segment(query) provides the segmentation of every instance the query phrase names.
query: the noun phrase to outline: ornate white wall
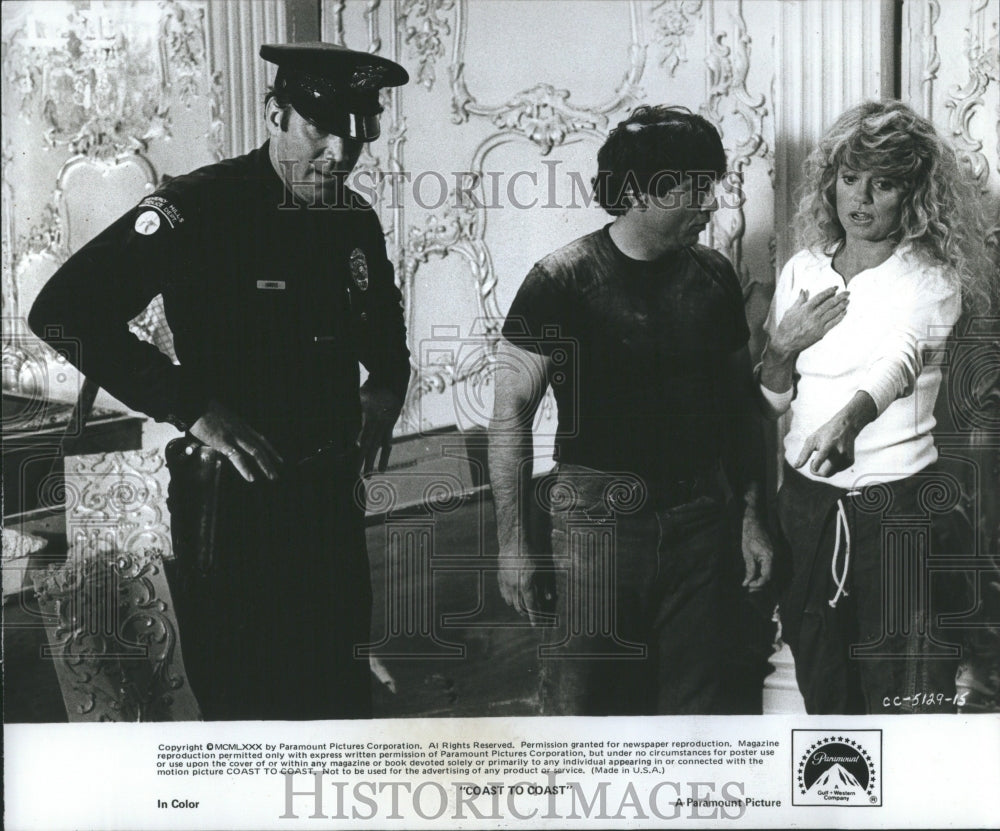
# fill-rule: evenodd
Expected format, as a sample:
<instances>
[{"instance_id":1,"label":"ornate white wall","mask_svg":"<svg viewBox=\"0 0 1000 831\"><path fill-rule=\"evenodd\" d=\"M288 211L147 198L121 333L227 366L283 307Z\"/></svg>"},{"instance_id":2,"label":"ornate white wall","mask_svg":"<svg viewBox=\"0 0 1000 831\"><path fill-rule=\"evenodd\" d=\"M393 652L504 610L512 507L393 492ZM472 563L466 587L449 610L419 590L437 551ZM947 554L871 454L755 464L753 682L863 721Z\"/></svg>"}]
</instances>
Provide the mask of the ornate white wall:
<instances>
[{"instance_id":1,"label":"ornate white wall","mask_svg":"<svg viewBox=\"0 0 1000 831\"><path fill-rule=\"evenodd\" d=\"M285 0L244 0L222 3L204 0L44 1L2 4L3 81L2 205L3 389L41 398L75 399L80 386L80 375L61 356L29 334L24 319L41 286L74 251L168 177L249 149L263 141L262 107L266 68L256 53L261 42L286 40ZM60 623L48 628L49 646L70 660L55 662L70 720L135 719L139 705L145 718L192 717L195 705L183 683L178 641L167 587L157 559L170 551L162 445L177 432L168 425L147 423L143 451L68 458L64 483L66 535L72 554L62 569L34 575L42 608ZM123 642L148 648L156 686L123 695L118 655ZM171 354L172 343L162 324L162 305L154 301L132 328ZM97 404L122 407L103 392ZM25 568L4 559L5 584L9 569ZM137 704L149 692L151 701Z\"/></svg>"},{"instance_id":2,"label":"ornate white wall","mask_svg":"<svg viewBox=\"0 0 1000 831\"><path fill-rule=\"evenodd\" d=\"M638 103L678 103L704 115L719 127L733 171L742 176L746 202L719 210L703 240L728 254L740 273L757 348L777 265L790 255L789 223L801 162L823 129L844 109L862 99L892 94L892 3L881 0L610 0L525 2L499 0L323 0L323 37L391 57L408 67L414 82L387 97L388 138L375 144L365 164L380 171L407 171L413 179L400 191L383 190L381 208L407 304L415 378L404 415L403 431L452 424L486 424L492 404L488 381L492 343L518 285L536 259L609 220L597 206L586 207L582 193L595 171L595 154L609 130ZM481 175L486 184L475 191L484 207L461 195L460 170ZM552 404L542 408L540 433L552 431Z\"/></svg>"},{"instance_id":3,"label":"ornate white wall","mask_svg":"<svg viewBox=\"0 0 1000 831\"><path fill-rule=\"evenodd\" d=\"M903 5L903 29L901 63L901 86L903 99L945 131L959 152L964 162L980 182L982 192L996 215L1000 202L1000 49L998 30L1000 23L1000 2L996 0L906 0Z\"/></svg>"},{"instance_id":4,"label":"ornate white wall","mask_svg":"<svg viewBox=\"0 0 1000 831\"><path fill-rule=\"evenodd\" d=\"M895 36L893 0L318 0L323 38L392 57L408 67L415 82L387 95L383 137L361 158L360 173L397 177L378 186L378 203L406 302L415 377L400 430L485 423L490 412L489 362L498 327L520 281L537 258L608 220L598 208L584 206L597 148L610 128L639 102L684 104L718 124L734 170L743 176L747 202L718 212L704 239L729 255L739 270L755 330L764 317L776 269L790 254L789 225L801 163L823 129L848 105L895 90L950 132L993 199L1000 191L996 140L998 0L948 0L906 0L901 5L901 34ZM258 145L264 137L259 108L269 71L255 54L260 42L285 39L288 24L283 0L135 0L91 3L15 2L3 3L3 244L4 384L70 398L78 386L76 374L24 335L22 318L39 288L68 253L167 176ZM465 172L479 174L486 184L475 191L485 208L470 200ZM551 427L552 407L546 406L541 420Z\"/></svg>"},{"instance_id":5,"label":"ornate white wall","mask_svg":"<svg viewBox=\"0 0 1000 831\"><path fill-rule=\"evenodd\" d=\"M900 95L950 134L993 207L1000 201L998 24L1000 0L901 0L898 36L894 29L897 5L890 0L320 0L322 38L393 57L409 68L414 82L387 95L383 138L364 153L359 172L397 176L375 190L406 304L415 377L400 430L486 423L491 409L489 366L500 323L527 269L544 254L608 221L585 197L597 149L610 128L639 102L683 104L719 125L733 170L743 175L746 202L718 211L704 241L727 253L738 268L757 341L778 266L792 253L788 230L801 163L822 131L841 111L865 98ZM61 398L73 398L80 382L76 372L28 334L22 320L41 285L71 252L168 176L250 149L265 139L259 108L270 73L256 55L260 42L285 40L288 27L284 0L140 0L72 2L24 1L3 3L2 275L4 388ZM159 425L148 432L144 454L78 461L78 491L93 494L68 517L83 530L108 524L123 492L136 495L115 527L148 548L166 545L158 449L172 429ZM464 173L478 174L486 184L473 202ZM540 414L540 433L553 430L552 405ZM154 312L137 322L137 330L152 336Z\"/></svg>"},{"instance_id":6,"label":"ornate white wall","mask_svg":"<svg viewBox=\"0 0 1000 831\"><path fill-rule=\"evenodd\" d=\"M255 53L262 40L285 40L284 3L277 0L209 4L206 0L134 0L112 3L28 2L3 3L3 278L4 324L3 387L53 398L73 399L79 386L79 375L28 334L23 320L42 285L69 255L166 178L250 148L263 141L261 111L266 69ZM158 303L136 322L136 329L151 339L157 338ZM168 337L161 344L170 352Z\"/></svg>"}]
</instances>

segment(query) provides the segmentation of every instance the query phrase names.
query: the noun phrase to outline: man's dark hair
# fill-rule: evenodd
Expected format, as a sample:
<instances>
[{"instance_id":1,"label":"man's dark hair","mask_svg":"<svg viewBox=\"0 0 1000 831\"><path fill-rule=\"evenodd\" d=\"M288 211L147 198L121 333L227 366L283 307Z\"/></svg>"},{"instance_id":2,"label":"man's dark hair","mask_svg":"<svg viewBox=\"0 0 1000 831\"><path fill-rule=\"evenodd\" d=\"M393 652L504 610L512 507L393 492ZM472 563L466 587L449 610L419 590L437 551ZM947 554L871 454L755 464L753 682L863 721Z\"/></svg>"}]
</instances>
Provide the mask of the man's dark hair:
<instances>
[{"instance_id":1,"label":"man's dark hair","mask_svg":"<svg viewBox=\"0 0 1000 831\"><path fill-rule=\"evenodd\" d=\"M612 216L625 215L631 204L629 197L630 192L662 196L686 177L709 175L715 182L725 175L727 163L720 136L715 127L704 118L683 107L655 106L644 105L637 108L613 129L598 153L598 174L593 180L594 193L601 207Z\"/></svg>"},{"instance_id":2,"label":"man's dark hair","mask_svg":"<svg viewBox=\"0 0 1000 831\"><path fill-rule=\"evenodd\" d=\"M283 92L276 91L272 85L268 90L265 96L265 108L269 101L273 99L279 108L283 110L280 126L282 131L287 131L291 113L292 107L290 100L287 95Z\"/></svg>"}]
</instances>

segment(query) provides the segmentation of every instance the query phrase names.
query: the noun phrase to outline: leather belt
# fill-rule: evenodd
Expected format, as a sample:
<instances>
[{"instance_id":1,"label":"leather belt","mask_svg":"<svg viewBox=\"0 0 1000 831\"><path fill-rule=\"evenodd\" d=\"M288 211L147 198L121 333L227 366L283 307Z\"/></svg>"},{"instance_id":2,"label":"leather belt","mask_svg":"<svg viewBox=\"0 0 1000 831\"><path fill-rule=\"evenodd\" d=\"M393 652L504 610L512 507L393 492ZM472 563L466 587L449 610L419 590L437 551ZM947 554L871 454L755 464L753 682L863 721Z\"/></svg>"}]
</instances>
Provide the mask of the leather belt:
<instances>
[{"instance_id":1,"label":"leather belt","mask_svg":"<svg viewBox=\"0 0 1000 831\"><path fill-rule=\"evenodd\" d=\"M341 443L329 442L315 448L299 458L293 464L298 467L321 461L325 463L343 463L346 467L356 458L360 463L360 448L355 446L345 450Z\"/></svg>"}]
</instances>

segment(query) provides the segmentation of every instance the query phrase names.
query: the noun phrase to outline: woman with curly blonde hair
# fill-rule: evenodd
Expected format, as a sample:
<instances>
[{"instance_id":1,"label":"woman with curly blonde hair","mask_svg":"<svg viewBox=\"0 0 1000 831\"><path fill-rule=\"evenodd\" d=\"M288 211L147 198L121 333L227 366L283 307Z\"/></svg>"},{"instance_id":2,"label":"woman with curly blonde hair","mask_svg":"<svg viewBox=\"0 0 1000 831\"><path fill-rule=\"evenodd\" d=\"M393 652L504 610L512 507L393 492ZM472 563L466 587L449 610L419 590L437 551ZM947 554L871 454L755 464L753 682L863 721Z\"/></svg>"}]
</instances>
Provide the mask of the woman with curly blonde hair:
<instances>
[{"instance_id":1,"label":"woman with curly blonde hair","mask_svg":"<svg viewBox=\"0 0 1000 831\"><path fill-rule=\"evenodd\" d=\"M963 309L985 314L991 308L996 292L995 269L987 255L983 199L931 123L898 101L867 102L844 113L825 135L806 163L806 180L795 226L804 248L785 265L778 280L768 324L769 339L759 371L763 405L772 417L791 412L784 444L785 468L778 500L781 525L791 553L791 579L781 598L782 634L793 650L799 686L810 714L955 710L956 704L954 632L938 631L941 612L969 610L968 581L960 571L929 573L919 543L913 548L885 522L886 517L927 516L927 487L943 480L932 432L941 368L924 360L926 348L947 338ZM937 543L956 526L954 512L934 519ZM961 550L933 550L931 554L961 554Z\"/></svg>"}]
</instances>

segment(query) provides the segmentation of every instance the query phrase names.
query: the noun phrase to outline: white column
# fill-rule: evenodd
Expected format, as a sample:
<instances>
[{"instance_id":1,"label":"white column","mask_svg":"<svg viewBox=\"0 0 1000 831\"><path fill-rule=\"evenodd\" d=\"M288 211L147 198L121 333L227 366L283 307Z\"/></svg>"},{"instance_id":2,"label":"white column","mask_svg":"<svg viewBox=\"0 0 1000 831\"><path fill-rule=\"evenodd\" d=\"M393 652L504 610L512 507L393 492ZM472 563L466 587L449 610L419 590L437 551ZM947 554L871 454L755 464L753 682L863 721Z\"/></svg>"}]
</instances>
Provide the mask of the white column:
<instances>
[{"instance_id":1,"label":"white column","mask_svg":"<svg viewBox=\"0 0 1000 831\"><path fill-rule=\"evenodd\" d=\"M801 181L803 163L821 135L843 111L865 100L892 97L894 92L893 63L894 28L892 0L785 0L777 4L778 17L775 27L775 223L777 247L776 266L778 271L794 252L791 224L796 208L795 189Z\"/></svg>"},{"instance_id":2,"label":"white column","mask_svg":"<svg viewBox=\"0 0 1000 831\"><path fill-rule=\"evenodd\" d=\"M263 100L268 86L273 78L275 68L261 59L258 54L261 43L287 42L286 8L284 0L229 0L208 3L210 67L216 82L221 88L222 112L214 116L221 124L222 134L217 148L221 157L240 155L262 144L267 137L263 119Z\"/></svg>"}]
</instances>

